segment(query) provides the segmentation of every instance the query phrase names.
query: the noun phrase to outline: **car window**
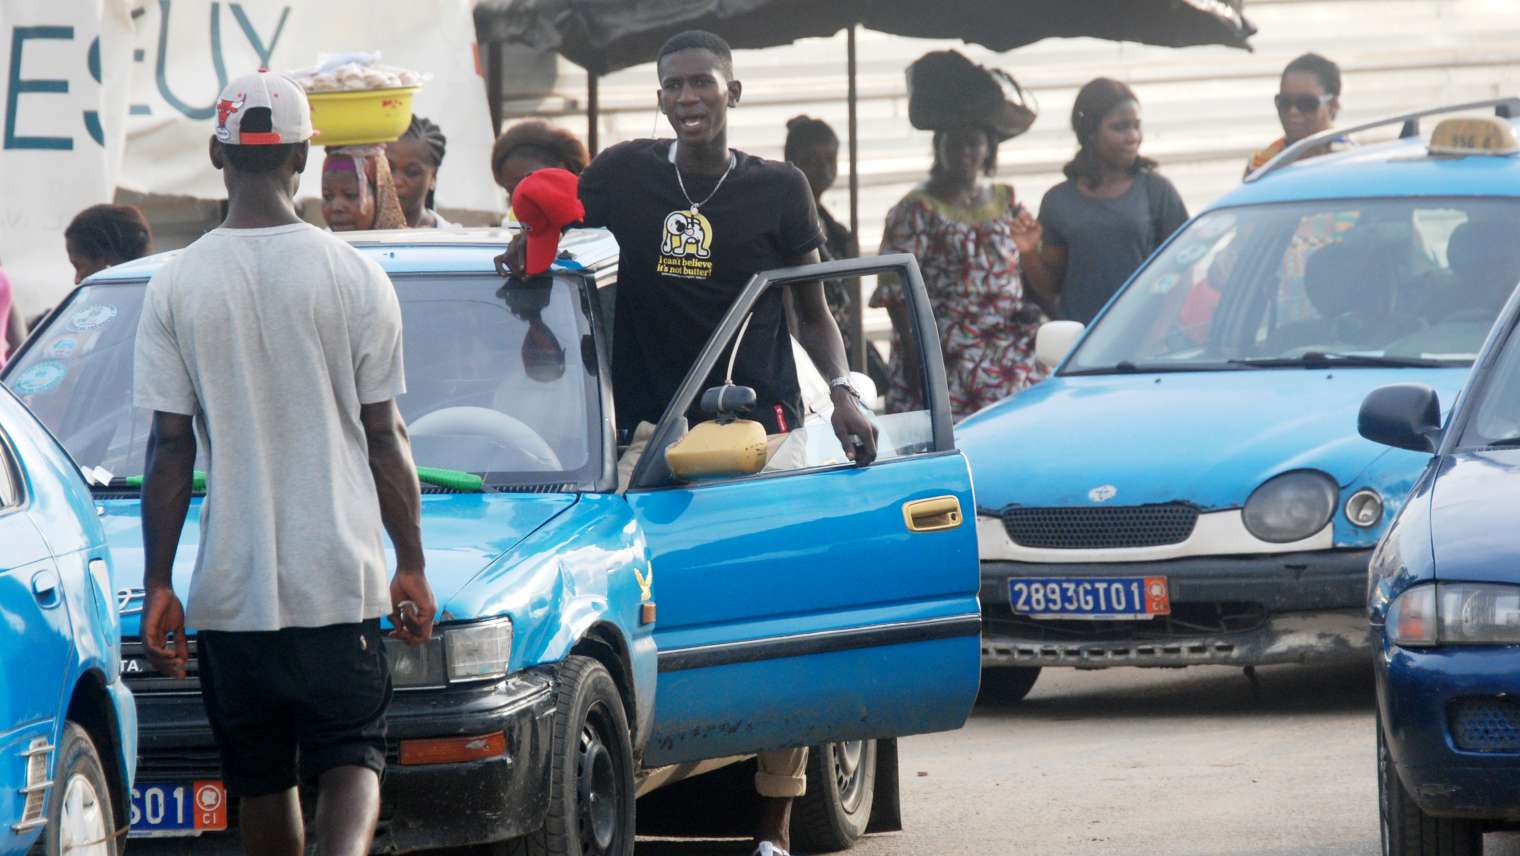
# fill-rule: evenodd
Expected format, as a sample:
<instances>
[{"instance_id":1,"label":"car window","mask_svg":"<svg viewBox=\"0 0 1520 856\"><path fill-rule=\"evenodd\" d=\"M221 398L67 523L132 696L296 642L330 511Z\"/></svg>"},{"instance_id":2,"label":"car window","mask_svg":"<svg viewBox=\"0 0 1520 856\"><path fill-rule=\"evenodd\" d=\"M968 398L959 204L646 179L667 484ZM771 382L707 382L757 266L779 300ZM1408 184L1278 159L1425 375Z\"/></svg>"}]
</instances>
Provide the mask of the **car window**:
<instances>
[{"instance_id":1,"label":"car window","mask_svg":"<svg viewBox=\"0 0 1520 856\"><path fill-rule=\"evenodd\" d=\"M21 499L19 487L19 470L13 457L9 437L0 429L0 512L14 507L19 504Z\"/></svg>"},{"instance_id":2,"label":"car window","mask_svg":"<svg viewBox=\"0 0 1520 856\"><path fill-rule=\"evenodd\" d=\"M863 373L852 373L852 383L860 394L860 404L877 430L877 461L883 463L930 451L934 441L932 420L921 361L909 355L918 353L913 341L899 342L893 364L902 363L903 369L891 389L878 389ZM851 464L832 425L833 407L829 382L794 335L792 349L803 406L803 423L784 433L769 436L767 463L760 475ZM896 275L883 273L882 280Z\"/></svg>"},{"instance_id":3,"label":"car window","mask_svg":"<svg viewBox=\"0 0 1520 856\"><path fill-rule=\"evenodd\" d=\"M1383 199L1250 206L1213 211L1198 218L1140 273L1101 318L1064 370L1085 371L1234 367L1236 361L1284 361L1315 352L1470 364L1508 294L1520 278L1520 201L1486 199Z\"/></svg>"},{"instance_id":4,"label":"car window","mask_svg":"<svg viewBox=\"0 0 1520 856\"><path fill-rule=\"evenodd\" d=\"M396 400L410 430L414 457L419 465L479 473L493 486L593 483L601 472L601 397L590 316L577 275L504 287L498 276L397 275L392 279L402 308L407 392ZM142 281L85 286L36 333L34 344L7 369L5 382L38 415L82 466L103 467L118 478L142 474L151 413L132 406L133 341L146 284Z\"/></svg>"},{"instance_id":5,"label":"car window","mask_svg":"<svg viewBox=\"0 0 1520 856\"><path fill-rule=\"evenodd\" d=\"M1478 393L1480 397L1475 401L1473 414L1463 433L1459 445L1468 448L1500 446L1520 446L1520 337L1512 330L1487 380Z\"/></svg>"}]
</instances>

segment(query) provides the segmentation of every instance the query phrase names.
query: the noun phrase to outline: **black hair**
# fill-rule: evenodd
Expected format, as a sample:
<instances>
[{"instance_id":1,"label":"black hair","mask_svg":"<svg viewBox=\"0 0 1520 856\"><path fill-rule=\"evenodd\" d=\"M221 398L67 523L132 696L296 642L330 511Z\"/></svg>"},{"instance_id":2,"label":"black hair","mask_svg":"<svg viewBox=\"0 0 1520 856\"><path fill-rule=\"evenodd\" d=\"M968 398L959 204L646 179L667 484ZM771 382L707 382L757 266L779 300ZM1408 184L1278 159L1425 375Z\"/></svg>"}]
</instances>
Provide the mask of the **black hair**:
<instances>
[{"instance_id":1,"label":"black hair","mask_svg":"<svg viewBox=\"0 0 1520 856\"><path fill-rule=\"evenodd\" d=\"M1129 101L1139 102L1131 87L1120 81L1101 77L1085 83L1075 99L1071 115L1071 124L1080 148L1074 158L1063 167L1063 173L1072 181L1084 181L1095 186L1102 178L1102 166L1091 144L1105 118L1116 108ZM1130 168L1132 174L1155 169L1157 164L1149 158L1138 156Z\"/></svg>"},{"instance_id":2,"label":"black hair","mask_svg":"<svg viewBox=\"0 0 1520 856\"><path fill-rule=\"evenodd\" d=\"M428 119L414 114L406 131L402 134L401 139L410 140L421 143L428 155L435 170L440 167L445 156L447 139L437 124ZM429 209L434 209L434 190L428 190L424 205Z\"/></svg>"},{"instance_id":3,"label":"black hair","mask_svg":"<svg viewBox=\"0 0 1520 856\"><path fill-rule=\"evenodd\" d=\"M666 56L680 51L692 49L702 49L713 53L718 60L718 67L726 79L733 81L732 49L724 39L716 34L701 30L689 30L677 34L668 39L659 50L656 57L657 71L661 62Z\"/></svg>"},{"instance_id":4,"label":"black hair","mask_svg":"<svg viewBox=\"0 0 1520 856\"><path fill-rule=\"evenodd\" d=\"M982 165L983 172L989 176L994 174L997 166L998 150L1000 142L996 133L986 128L973 125L971 127L983 133L987 142L987 153ZM946 129L934 130L932 139L933 155L933 162L931 166L931 177L935 176L944 170L940 160L940 147L945 135L950 132Z\"/></svg>"},{"instance_id":5,"label":"black hair","mask_svg":"<svg viewBox=\"0 0 1520 856\"><path fill-rule=\"evenodd\" d=\"M832 128L825 120L799 114L786 122L787 133L784 145L784 159L790 163L802 149L812 145L838 145L840 139Z\"/></svg>"},{"instance_id":6,"label":"black hair","mask_svg":"<svg viewBox=\"0 0 1520 856\"><path fill-rule=\"evenodd\" d=\"M292 143L267 145L223 145L225 159L238 172L253 174L263 174L275 171L288 162L297 145ZM244 111L239 126L241 132L267 133L273 130L271 109L266 107L254 107Z\"/></svg>"},{"instance_id":7,"label":"black hair","mask_svg":"<svg viewBox=\"0 0 1520 856\"><path fill-rule=\"evenodd\" d=\"M1336 63L1321 55L1310 52L1295 58L1284 69L1283 76L1292 73L1308 73L1316 77L1327 94L1337 96L1341 95L1341 70Z\"/></svg>"},{"instance_id":8,"label":"black hair","mask_svg":"<svg viewBox=\"0 0 1520 856\"><path fill-rule=\"evenodd\" d=\"M142 212L136 207L123 205L99 204L84 209L75 216L64 232L66 240L72 242L79 253L90 259L113 265L139 258L147 254L152 237L150 228Z\"/></svg>"}]
</instances>

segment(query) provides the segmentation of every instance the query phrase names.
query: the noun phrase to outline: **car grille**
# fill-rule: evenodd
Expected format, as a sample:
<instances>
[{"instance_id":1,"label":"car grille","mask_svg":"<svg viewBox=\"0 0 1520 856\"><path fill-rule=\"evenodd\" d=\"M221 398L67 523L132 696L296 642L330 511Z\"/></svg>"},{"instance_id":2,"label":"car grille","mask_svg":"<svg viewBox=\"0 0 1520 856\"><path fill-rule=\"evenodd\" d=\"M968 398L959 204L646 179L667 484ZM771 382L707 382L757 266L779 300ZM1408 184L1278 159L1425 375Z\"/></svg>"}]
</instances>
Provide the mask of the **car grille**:
<instances>
[{"instance_id":1,"label":"car grille","mask_svg":"<svg viewBox=\"0 0 1520 856\"><path fill-rule=\"evenodd\" d=\"M182 680L168 676L156 670L149 661L143 643L135 640L124 639L121 646L121 675L128 688L138 694L167 693L198 693L200 689L196 642L193 638L185 641L188 647L187 678Z\"/></svg>"},{"instance_id":2,"label":"car grille","mask_svg":"<svg viewBox=\"0 0 1520 856\"><path fill-rule=\"evenodd\" d=\"M1450 728L1455 745L1462 751L1520 753L1520 705L1508 700L1492 698L1463 698L1452 701L1449 710Z\"/></svg>"},{"instance_id":3,"label":"car grille","mask_svg":"<svg viewBox=\"0 0 1520 856\"><path fill-rule=\"evenodd\" d=\"M1107 549L1149 547L1177 544L1187 540L1195 527L1199 513L1196 507L1181 502L1132 506L1100 507L1035 507L1011 506L1002 511L1001 518L1010 540L1024 547L1044 549Z\"/></svg>"}]
</instances>

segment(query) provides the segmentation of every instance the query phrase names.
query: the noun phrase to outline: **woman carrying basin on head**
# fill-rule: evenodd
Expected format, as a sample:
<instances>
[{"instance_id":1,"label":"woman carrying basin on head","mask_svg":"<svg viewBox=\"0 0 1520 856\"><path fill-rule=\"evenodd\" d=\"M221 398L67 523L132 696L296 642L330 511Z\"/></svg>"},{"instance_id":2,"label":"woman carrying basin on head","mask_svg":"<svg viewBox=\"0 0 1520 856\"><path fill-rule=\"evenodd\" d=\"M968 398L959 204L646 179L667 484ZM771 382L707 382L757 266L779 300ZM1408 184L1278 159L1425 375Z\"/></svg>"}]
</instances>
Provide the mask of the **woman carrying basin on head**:
<instances>
[{"instance_id":1,"label":"woman carrying basin on head","mask_svg":"<svg viewBox=\"0 0 1520 856\"><path fill-rule=\"evenodd\" d=\"M1061 316L1088 324L1133 272L1189 217L1184 204L1173 184L1156 171L1156 163L1138 153L1143 138L1139 102L1131 88L1117 80L1098 77L1078 92L1070 118L1080 149L1063 170L1068 179L1047 192L1040 206L1039 227L1040 250L1023 256L1023 272L1030 285L1049 300L1058 301Z\"/></svg>"},{"instance_id":2,"label":"woman carrying basin on head","mask_svg":"<svg viewBox=\"0 0 1520 856\"><path fill-rule=\"evenodd\" d=\"M329 147L323 164L322 181L322 214L329 228L335 232L374 229L399 229L408 226L396 189L384 146L378 145Z\"/></svg>"},{"instance_id":3,"label":"woman carrying basin on head","mask_svg":"<svg viewBox=\"0 0 1520 856\"><path fill-rule=\"evenodd\" d=\"M999 144L1024 132L1034 122L1035 112L1023 103L1023 94L1006 74L978 67L954 51L928 53L910 69L910 120L918 128L933 131L933 163L927 181L906 195L888 212L881 253L911 253L917 257L937 324L953 412L958 419L1017 392L1044 376L1034 360L1034 338L1042 316L1041 308L1025 288L1020 267L1021 256L1036 251L1038 227L1009 185L985 180L995 172ZM914 400L921 385L903 376L903 366L918 364L907 303L898 281L882 281L870 304L888 309L894 329L888 411L920 409L925 405Z\"/></svg>"}]
</instances>

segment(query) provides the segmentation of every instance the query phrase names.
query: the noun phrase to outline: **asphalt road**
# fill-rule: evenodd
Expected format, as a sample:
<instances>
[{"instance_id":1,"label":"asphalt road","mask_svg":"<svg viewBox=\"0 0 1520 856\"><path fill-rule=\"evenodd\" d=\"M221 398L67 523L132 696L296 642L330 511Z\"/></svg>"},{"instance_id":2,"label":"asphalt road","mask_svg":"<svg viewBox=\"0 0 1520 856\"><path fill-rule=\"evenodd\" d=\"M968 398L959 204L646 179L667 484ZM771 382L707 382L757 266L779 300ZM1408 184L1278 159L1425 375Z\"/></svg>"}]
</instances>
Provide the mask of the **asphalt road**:
<instances>
[{"instance_id":1,"label":"asphalt road","mask_svg":"<svg viewBox=\"0 0 1520 856\"><path fill-rule=\"evenodd\" d=\"M901 743L905 832L868 837L851 856L1028 854L1043 856L1162 852L1171 856L1306 856L1372 856L1379 851L1370 668L1319 669L1295 666L1260 669L1256 689L1239 669L1047 671L1026 701L1014 707L979 707L963 731L908 739ZM740 856L749 852L740 842L640 842L637 856ZM1490 835L1485 845L1489 856L1520 856L1520 837Z\"/></svg>"}]
</instances>

